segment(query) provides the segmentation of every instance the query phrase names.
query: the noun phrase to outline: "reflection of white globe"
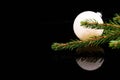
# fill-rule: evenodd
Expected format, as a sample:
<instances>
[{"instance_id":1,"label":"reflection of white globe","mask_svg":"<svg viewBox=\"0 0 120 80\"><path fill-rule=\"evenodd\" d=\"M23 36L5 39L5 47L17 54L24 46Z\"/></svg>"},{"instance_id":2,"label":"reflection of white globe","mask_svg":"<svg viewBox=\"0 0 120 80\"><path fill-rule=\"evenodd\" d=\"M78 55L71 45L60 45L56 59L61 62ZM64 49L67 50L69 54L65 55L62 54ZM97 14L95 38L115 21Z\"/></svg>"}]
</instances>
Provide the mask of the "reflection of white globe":
<instances>
[{"instance_id":1,"label":"reflection of white globe","mask_svg":"<svg viewBox=\"0 0 120 80\"><path fill-rule=\"evenodd\" d=\"M87 46L89 47L81 48L77 48L76 50L76 54L78 54L78 57L76 59L77 64L83 69L89 71L97 70L97 69L101 67L104 61L104 49L98 46L99 47L93 47Z\"/></svg>"},{"instance_id":2,"label":"reflection of white globe","mask_svg":"<svg viewBox=\"0 0 120 80\"><path fill-rule=\"evenodd\" d=\"M87 40L91 38L89 37L98 36L102 35L103 31L103 29L96 29L86 28L83 26L81 26L81 21L84 21L89 20L90 23L90 21L94 22L92 21L97 21L97 23L102 24L103 22L102 18L100 17L102 17L101 13L98 12L96 13L92 11L85 11L81 13L75 18L73 25L73 29L76 36L81 40Z\"/></svg>"},{"instance_id":3,"label":"reflection of white globe","mask_svg":"<svg viewBox=\"0 0 120 80\"><path fill-rule=\"evenodd\" d=\"M103 58L99 58L96 62L91 62L86 60L82 60L81 58L77 59L76 58L77 63L81 68L85 70L92 71L97 69L102 66L102 65L104 61L104 59ZM92 58L92 57L91 56L91 58Z\"/></svg>"}]
</instances>

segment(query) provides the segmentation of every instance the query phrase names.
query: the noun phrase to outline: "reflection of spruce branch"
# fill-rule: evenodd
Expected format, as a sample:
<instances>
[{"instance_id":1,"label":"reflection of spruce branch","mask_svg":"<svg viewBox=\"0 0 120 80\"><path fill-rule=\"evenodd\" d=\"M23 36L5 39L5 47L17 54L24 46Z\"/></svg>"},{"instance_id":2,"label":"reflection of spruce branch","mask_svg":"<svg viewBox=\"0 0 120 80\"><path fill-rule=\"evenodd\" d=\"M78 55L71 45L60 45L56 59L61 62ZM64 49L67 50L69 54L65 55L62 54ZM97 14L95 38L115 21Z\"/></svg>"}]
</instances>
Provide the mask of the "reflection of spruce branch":
<instances>
[{"instance_id":1,"label":"reflection of spruce branch","mask_svg":"<svg viewBox=\"0 0 120 80\"><path fill-rule=\"evenodd\" d=\"M98 61L98 59L100 63L101 62L104 60L103 57L81 57L76 60L82 59L80 60L83 61L94 63Z\"/></svg>"},{"instance_id":2,"label":"reflection of spruce branch","mask_svg":"<svg viewBox=\"0 0 120 80\"><path fill-rule=\"evenodd\" d=\"M108 43L110 48L115 49L120 49L120 14L115 14L115 17L107 23L102 24L94 23L82 22L82 25L85 25L87 27L99 29L104 29L104 34L103 32L102 36L97 37L93 37L92 39L86 41L74 40L64 43L53 43L51 47L52 47L52 49L56 51L59 50L65 50L67 49L72 50L79 47L83 48L81 47L94 46L99 46L103 44Z\"/></svg>"}]
</instances>

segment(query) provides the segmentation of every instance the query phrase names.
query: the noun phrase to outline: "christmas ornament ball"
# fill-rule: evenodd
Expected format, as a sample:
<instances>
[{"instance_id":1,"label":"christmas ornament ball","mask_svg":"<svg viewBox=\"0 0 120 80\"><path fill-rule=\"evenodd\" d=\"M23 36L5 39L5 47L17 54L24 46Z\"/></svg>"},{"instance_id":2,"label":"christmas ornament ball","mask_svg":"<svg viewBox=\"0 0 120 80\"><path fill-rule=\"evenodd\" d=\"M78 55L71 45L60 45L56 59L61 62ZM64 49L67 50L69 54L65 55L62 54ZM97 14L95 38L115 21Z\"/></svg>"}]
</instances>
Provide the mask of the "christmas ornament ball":
<instances>
[{"instance_id":1,"label":"christmas ornament ball","mask_svg":"<svg viewBox=\"0 0 120 80\"><path fill-rule=\"evenodd\" d=\"M99 24L103 24L104 23L102 19L102 14L100 12L88 11L83 11L85 12L80 12L82 13L78 14L74 21L73 26L73 30L75 34L79 39L85 41L83 40L88 40L92 37L94 36L98 36L102 35L102 34L104 30L102 29L98 29L86 28L86 27L81 25L81 21L86 21L87 20L89 22L95 22L95 21Z\"/></svg>"}]
</instances>

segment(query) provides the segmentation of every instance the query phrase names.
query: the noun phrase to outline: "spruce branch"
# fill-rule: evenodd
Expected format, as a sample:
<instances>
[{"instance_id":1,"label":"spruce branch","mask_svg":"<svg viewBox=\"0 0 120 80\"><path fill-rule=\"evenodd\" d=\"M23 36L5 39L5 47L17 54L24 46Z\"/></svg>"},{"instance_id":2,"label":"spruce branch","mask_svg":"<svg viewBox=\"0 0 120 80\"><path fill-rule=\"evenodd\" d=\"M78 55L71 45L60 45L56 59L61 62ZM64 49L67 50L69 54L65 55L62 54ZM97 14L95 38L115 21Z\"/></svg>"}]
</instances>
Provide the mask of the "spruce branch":
<instances>
[{"instance_id":1,"label":"spruce branch","mask_svg":"<svg viewBox=\"0 0 120 80\"><path fill-rule=\"evenodd\" d=\"M92 39L86 41L74 40L70 41L66 43L53 43L52 45L52 49L56 51L61 50L68 50L66 49L71 50L75 49L79 47L79 48L91 46L101 46L103 44L111 42L110 41L115 39L119 37L120 33L120 32L118 33L109 35L97 37L93 37ZM111 46L110 45L110 47L111 47Z\"/></svg>"},{"instance_id":2,"label":"spruce branch","mask_svg":"<svg viewBox=\"0 0 120 80\"><path fill-rule=\"evenodd\" d=\"M113 33L117 31L119 34L120 30L120 25L113 24L107 23L99 24L95 22L90 23L88 22L81 22L82 26L83 24L85 28L86 27L97 29L104 29L104 34L110 34L108 33L113 34L115 34Z\"/></svg>"},{"instance_id":3,"label":"spruce branch","mask_svg":"<svg viewBox=\"0 0 120 80\"><path fill-rule=\"evenodd\" d=\"M111 24L113 23L109 24L111 23L98 24L97 22L92 22L92 23L85 21L86 22L81 22L82 25L85 25L85 27L89 27L99 29L103 28L101 29L116 29L116 28L120 29L120 25L116 24ZM97 27L96 28L96 26L97 26Z\"/></svg>"},{"instance_id":4,"label":"spruce branch","mask_svg":"<svg viewBox=\"0 0 120 80\"><path fill-rule=\"evenodd\" d=\"M112 40L111 42L110 40L109 47L111 47L113 49L120 49L120 40Z\"/></svg>"},{"instance_id":5,"label":"spruce branch","mask_svg":"<svg viewBox=\"0 0 120 80\"><path fill-rule=\"evenodd\" d=\"M118 14L117 12L112 19L113 20L109 20L110 23L112 24L116 24L120 25L120 13Z\"/></svg>"},{"instance_id":6,"label":"spruce branch","mask_svg":"<svg viewBox=\"0 0 120 80\"><path fill-rule=\"evenodd\" d=\"M74 40L64 43L58 43L56 42L51 45L51 48L56 51L61 50L72 50L77 48L81 48L91 46L101 46L106 43L108 43L110 48L115 49L120 49L120 14L115 14L115 18L114 16L111 21L110 19L108 23L107 22L102 24L98 24L98 23L94 21L95 22L89 22L85 21L80 23L86 27L90 28L103 29L104 29L104 31L102 35L97 37L96 36L91 38L91 39L84 41L78 40Z\"/></svg>"}]
</instances>

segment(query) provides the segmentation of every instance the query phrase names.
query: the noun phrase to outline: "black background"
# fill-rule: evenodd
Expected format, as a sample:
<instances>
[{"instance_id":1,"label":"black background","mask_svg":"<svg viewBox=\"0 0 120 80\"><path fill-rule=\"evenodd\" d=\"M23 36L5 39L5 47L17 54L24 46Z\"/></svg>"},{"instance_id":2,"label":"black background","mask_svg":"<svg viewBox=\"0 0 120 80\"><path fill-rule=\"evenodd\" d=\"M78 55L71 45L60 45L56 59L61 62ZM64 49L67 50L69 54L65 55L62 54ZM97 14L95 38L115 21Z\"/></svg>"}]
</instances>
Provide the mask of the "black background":
<instances>
[{"instance_id":1,"label":"black background","mask_svg":"<svg viewBox=\"0 0 120 80\"><path fill-rule=\"evenodd\" d=\"M7 56L11 59L7 60L9 68L7 66L6 70L10 70L8 74L15 73L10 77L18 76L18 78L24 78L22 77L28 78L39 79L43 78L44 79L66 79L79 79L84 80L88 79L92 80L105 79L111 79L116 80L113 78L119 78L119 70L120 72L119 65L119 61L120 54L116 51L107 48L108 45L104 46L105 51L106 55L105 62L101 68L97 70L93 71L86 71L80 68L77 64L72 54L75 52L67 51L63 51L59 52L59 51L56 52L51 49L51 45L55 42L59 42L61 43L70 41L72 39L77 39L73 31L73 24L74 20L78 14L84 11L91 10L89 11L101 12L103 16L102 17L104 21L108 21L110 19L114 16L114 13L118 13L120 11L119 7L105 8L104 7L100 8L99 5L97 9L97 7L90 8L88 5L87 9L85 6L79 5L79 7L75 8L71 8L66 5L63 7L61 3L59 7L58 6L43 4L45 6L40 6L40 4L30 4L25 7L21 7L21 5L19 6L20 8L13 6L16 9L10 8L10 10L6 12L8 13L9 11L9 15L6 14L8 22L9 22L8 25L14 26L12 27L6 28L13 34L6 34L10 37L6 40L9 40L9 44L11 44L7 47L13 48L9 50L14 54L10 54ZM15 46L13 47L9 46L11 45ZM14 57L12 58L8 56L10 56ZM12 28L11 32L9 29L11 29Z\"/></svg>"},{"instance_id":2,"label":"black background","mask_svg":"<svg viewBox=\"0 0 120 80\"><path fill-rule=\"evenodd\" d=\"M6 8L3 12L3 19L2 19L4 26L4 31L5 35L3 39L4 39L5 43L3 43L5 47L4 53L5 57L3 60L3 75L5 74L5 78L16 78L29 79L27 78L34 79L53 79L66 79L64 78L71 79L79 79L83 80L88 79L94 80L103 79L111 79L116 80L113 78L119 78L119 71L120 73L119 64L119 60L120 54L119 54L113 50L111 50L107 48L105 48L106 54L106 61L103 66L99 69L91 72L83 70L77 65L75 60L72 55L68 54L73 52L68 51L64 52L56 52L51 49L51 47L52 43L57 42L66 42L72 39L78 38L74 35L73 30L73 22L76 17L80 12L84 11L89 10L97 12L101 12L103 16L103 20L106 21L113 17L115 13L120 11L119 7L115 6L117 2L114 3L115 5L111 5L107 3L104 4L108 5L108 8L100 7L93 4L93 7L94 8L89 8L92 4L88 5L85 4L81 5L83 2L79 4L74 4L78 6L77 8L72 8L69 6L75 6L68 3L63 6L63 4L59 3L52 3L52 4L48 2L43 3L41 2L35 2L35 3L28 1L30 2L25 1L27 2L19 2L10 4L7 6L1 6ZM6 76L7 73L8 76Z\"/></svg>"},{"instance_id":3,"label":"black background","mask_svg":"<svg viewBox=\"0 0 120 80\"><path fill-rule=\"evenodd\" d=\"M102 14L103 21L106 22L114 16L114 14L119 12L120 11L119 8L44 8L46 9L41 9L42 11L40 15L40 26L38 26L40 31L40 35L42 34L42 36L37 36L42 40L42 41L38 43L43 44L42 48L38 49L40 50L40 53L37 54L42 54L42 62L43 64L39 66L43 66L43 68L40 68L43 70L43 74L47 77L48 75L50 79L57 79L61 78L64 79L65 77L69 79L71 79L71 78L83 80L88 79L92 80L105 79L110 79L119 78L119 70L120 72L119 65L119 56L120 58L119 49L117 52L106 47L108 46L107 43L104 47L106 56L105 61L103 65L100 69L93 71L89 72L89 71L82 70L77 64L75 60L72 55L68 54L71 53L73 53L68 51L64 52L56 52L51 49L51 47L52 43L57 42L66 42L72 39L77 39L77 38L73 32L73 22L76 17L80 12L90 10L90 11L101 12ZM37 62L40 64L42 63Z\"/></svg>"}]
</instances>

